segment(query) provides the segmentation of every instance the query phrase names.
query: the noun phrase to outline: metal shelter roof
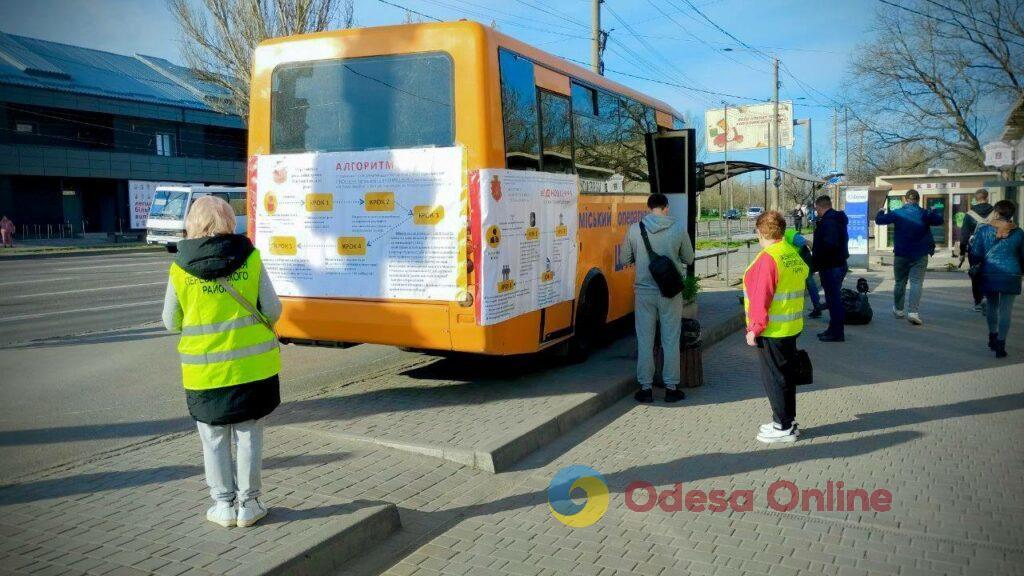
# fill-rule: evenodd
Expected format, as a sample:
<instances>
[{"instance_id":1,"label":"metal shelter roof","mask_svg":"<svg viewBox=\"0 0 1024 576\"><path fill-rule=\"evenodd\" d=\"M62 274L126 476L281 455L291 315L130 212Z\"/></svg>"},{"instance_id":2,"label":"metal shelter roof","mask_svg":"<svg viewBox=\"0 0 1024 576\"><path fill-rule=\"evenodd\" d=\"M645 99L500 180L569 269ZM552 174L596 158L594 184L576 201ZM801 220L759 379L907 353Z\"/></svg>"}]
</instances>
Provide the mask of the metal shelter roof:
<instances>
[{"instance_id":1,"label":"metal shelter roof","mask_svg":"<svg viewBox=\"0 0 1024 576\"><path fill-rule=\"evenodd\" d=\"M227 96L221 88L200 81L187 69L161 58L140 55L128 56L4 33L0 31L0 84L14 85L147 103L167 105L207 111L213 111L205 99Z\"/></svg>"},{"instance_id":2,"label":"metal shelter roof","mask_svg":"<svg viewBox=\"0 0 1024 576\"><path fill-rule=\"evenodd\" d=\"M715 186L726 180L726 164L728 168L728 178L730 178L755 171L778 170L795 178L816 184L815 189L827 184L827 179L804 172L786 168L777 168L767 164L749 161L732 161L724 162L704 163L704 185L705 189Z\"/></svg>"}]
</instances>

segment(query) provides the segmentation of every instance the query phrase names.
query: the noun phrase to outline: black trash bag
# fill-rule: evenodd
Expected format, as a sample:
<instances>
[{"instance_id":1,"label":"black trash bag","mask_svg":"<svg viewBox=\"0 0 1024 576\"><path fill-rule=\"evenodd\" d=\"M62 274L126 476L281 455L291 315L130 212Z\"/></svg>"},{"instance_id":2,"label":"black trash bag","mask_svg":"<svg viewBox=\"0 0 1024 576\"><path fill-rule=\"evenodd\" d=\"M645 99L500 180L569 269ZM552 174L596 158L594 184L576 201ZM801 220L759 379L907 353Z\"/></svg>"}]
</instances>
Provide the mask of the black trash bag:
<instances>
[{"instance_id":1,"label":"black trash bag","mask_svg":"<svg viewBox=\"0 0 1024 576\"><path fill-rule=\"evenodd\" d=\"M866 292L858 292L845 288L841 290L841 297L842 303L845 309L845 325L862 325L870 323L873 316L873 312Z\"/></svg>"}]
</instances>

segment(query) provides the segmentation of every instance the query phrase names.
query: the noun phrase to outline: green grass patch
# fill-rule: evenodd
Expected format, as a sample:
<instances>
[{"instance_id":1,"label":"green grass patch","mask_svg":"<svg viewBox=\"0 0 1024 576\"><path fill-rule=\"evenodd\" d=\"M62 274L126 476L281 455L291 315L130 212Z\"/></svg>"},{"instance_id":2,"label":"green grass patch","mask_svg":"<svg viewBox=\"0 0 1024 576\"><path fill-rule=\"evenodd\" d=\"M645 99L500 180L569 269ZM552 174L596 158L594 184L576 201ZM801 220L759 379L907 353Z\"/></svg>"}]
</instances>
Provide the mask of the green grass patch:
<instances>
[{"instance_id":1,"label":"green grass patch","mask_svg":"<svg viewBox=\"0 0 1024 576\"><path fill-rule=\"evenodd\" d=\"M700 250L726 248L739 248L745 246L747 242L739 241L711 240L698 240L697 243L696 249Z\"/></svg>"}]
</instances>

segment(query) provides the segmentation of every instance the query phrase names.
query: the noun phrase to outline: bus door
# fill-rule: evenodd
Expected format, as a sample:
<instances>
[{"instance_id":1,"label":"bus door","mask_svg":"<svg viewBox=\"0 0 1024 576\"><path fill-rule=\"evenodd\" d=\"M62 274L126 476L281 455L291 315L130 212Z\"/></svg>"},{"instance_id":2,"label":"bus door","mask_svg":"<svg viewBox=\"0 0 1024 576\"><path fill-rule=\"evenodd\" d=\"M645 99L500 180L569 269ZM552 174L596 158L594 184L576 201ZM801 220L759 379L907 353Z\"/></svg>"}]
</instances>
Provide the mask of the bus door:
<instances>
[{"instance_id":1,"label":"bus door","mask_svg":"<svg viewBox=\"0 0 1024 576\"><path fill-rule=\"evenodd\" d=\"M648 168L651 191L665 194L669 200L669 213L678 219L679 225L685 226L691 241L691 246L695 246L696 197L701 183L697 181L695 137L695 129L684 129L648 134L646 140ZM690 273L694 272L691 265Z\"/></svg>"}]
</instances>

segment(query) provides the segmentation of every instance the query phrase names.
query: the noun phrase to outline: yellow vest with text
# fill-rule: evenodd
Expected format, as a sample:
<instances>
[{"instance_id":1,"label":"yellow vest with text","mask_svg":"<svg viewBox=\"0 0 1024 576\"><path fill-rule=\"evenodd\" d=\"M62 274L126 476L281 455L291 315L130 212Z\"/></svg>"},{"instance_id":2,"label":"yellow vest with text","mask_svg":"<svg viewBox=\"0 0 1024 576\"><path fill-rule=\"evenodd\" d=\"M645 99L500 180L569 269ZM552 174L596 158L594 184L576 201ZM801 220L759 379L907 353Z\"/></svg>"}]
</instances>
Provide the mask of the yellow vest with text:
<instances>
[{"instance_id":1,"label":"yellow vest with text","mask_svg":"<svg viewBox=\"0 0 1024 576\"><path fill-rule=\"evenodd\" d=\"M780 241L764 249L758 257L765 253L772 258L776 265L779 277L768 313L768 322L765 329L759 336L777 338L798 335L803 329L804 295L809 269L797 250L786 241ZM744 286L744 306L749 325L749 300ZM746 270L749 270L757 262L757 257Z\"/></svg>"},{"instance_id":2,"label":"yellow vest with text","mask_svg":"<svg viewBox=\"0 0 1024 576\"><path fill-rule=\"evenodd\" d=\"M248 312L221 286L214 280L204 280L190 274L175 263L170 268L170 277L183 312L181 338L178 347L181 363L184 388L190 390L210 390L263 380L280 372L279 346L274 333ZM261 270L261 259L258 251L254 250L242 266L232 273L228 279L237 292L256 308Z\"/></svg>"}]
</instances>

